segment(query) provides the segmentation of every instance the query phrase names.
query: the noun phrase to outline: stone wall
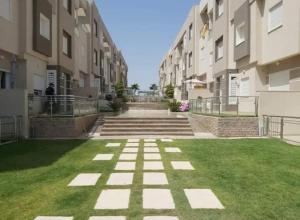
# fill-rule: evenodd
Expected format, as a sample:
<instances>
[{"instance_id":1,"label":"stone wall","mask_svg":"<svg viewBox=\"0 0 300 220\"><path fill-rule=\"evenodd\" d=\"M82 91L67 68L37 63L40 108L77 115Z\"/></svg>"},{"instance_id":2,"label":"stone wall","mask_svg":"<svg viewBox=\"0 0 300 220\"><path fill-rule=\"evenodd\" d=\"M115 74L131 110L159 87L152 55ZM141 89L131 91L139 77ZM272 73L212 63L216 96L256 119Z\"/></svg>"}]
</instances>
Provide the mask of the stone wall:
<instances>
[{"instance_id":1,"label":"stone wall","mask_svg":"<svg viewBox=\"0 0 300 220\"><path fill-rule=\"evenodd\" d=\"M257 137L259 134L259 121L258 117L225 117L209 116L193 114L190 114L190 117L194 124L198 125L196 127L194 126L194 132L200 131L202 132L204 131L209 132L219 137Z\"/></svg>"},{"instance_id":2,"label":"stone wall","mask_svg":"<svg viewBox=\"0 0 300 220\"><path fill-rule=\"evenodd\" d=\"M74 138L79 137L90 130L93 126L99 115L95 115L91 115L79 117L61 118L52 118L34 117L30 118L30 133L32 138Z\"/></svg>"}]
</instances>

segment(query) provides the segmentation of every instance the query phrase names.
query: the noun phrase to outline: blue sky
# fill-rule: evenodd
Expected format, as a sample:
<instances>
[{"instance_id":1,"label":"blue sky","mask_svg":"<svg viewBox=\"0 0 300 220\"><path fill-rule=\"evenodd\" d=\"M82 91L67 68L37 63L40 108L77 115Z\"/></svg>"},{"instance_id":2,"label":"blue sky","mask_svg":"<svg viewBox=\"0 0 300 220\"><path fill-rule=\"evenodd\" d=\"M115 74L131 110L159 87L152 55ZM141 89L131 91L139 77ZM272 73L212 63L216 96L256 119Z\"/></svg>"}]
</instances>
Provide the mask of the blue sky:
<instances>
[{"instance_id":1,"label":"blue sky","mask_svg":"<svg viewBox=\"0 0 300 220\"><path fill-rule=\"evenodd\" d=\"M129 67L129 86L133 83L138 83L142 89L149 89L150 84L154 83L158 84L158 75L159 63L175 38L186 18L192 6L200 2L197 0L95 0L98 6L101 15L112 37L119 49L121 49Z\"/></svg>"}]
</instances>

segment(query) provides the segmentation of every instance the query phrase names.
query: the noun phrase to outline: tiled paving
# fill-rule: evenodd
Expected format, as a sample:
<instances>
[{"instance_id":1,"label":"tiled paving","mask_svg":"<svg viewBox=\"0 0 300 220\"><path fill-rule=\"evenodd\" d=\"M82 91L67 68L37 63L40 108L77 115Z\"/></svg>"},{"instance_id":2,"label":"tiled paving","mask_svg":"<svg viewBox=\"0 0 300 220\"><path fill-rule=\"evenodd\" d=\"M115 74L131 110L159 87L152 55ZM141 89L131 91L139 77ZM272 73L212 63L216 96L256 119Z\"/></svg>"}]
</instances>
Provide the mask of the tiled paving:
<instances>
[{"instance_id":1,"label":"tiled paving","mask_svg":"<svg viewBox=\"0 0 300 220\"><path fill-rule=\"evenodd\" d=\"M142 219L144 220L179 220L178 217L172 216L147 216Z\"/></svg>"},{"instance_id":2,"label":"tiled paving","mask_svg":"<svg viewBox=\"0 0 300 220\"><path fill-rule=\"evenodd\" d=\"M182 152L179 148L173 147L166 147L165 150L166 153L181 153Z\"/></svg>"},{"instance_id":3,"label":"tiled paving","mask_svg":"<svg viewBox=\"0 0 300 220\"><path fill-rule=\"evenodd\" d=\"M138 153L139 149L140 148L124 148L123 153Z\"/></svg>"},{"instance_id":4,"label":"tiled paving","mask_svg":"<svg viewBox=\"0 0 300 220\"><path fill-rule=\"evenodd\" d=\"M130 208L131 189L134 185L135 174L142 172L143 187L142 198L142 208L148 210L160 210L155 213L160 215L148 215L143 217L144 220L179 220L179 218L169 213L166 215L162 214L164 210L172 210L176 209L171 190L167 189L169 182L166 173L161 171L165 170L160 151L160 149L157 144L155 139L145 139L143 145L140 145L140 139L128 139L126 146L119 155L119 160L114 168L115 172L110 174L105 186L100 193L100 194L93 209L106 211L113 210L125 210ZM187 199L186 202L190 204L191 209L224 209L224 207L215 194L209 189L186 189L182 186ZM68 186L95 186L101 175L100 173L82 173L75 177ZM171 165L174 170L195 170L190 161L171 161ZM91 216L88 220L127 220L129 216L120 216L114 211L115 216L111 215L106 216ZM34 220L73 220L73 217L48 216L39 216ZM97 154L93 160L98 161L108 161L113 159L114 154ZM177 147L167 147L162 150L166 153L182 153L181 149ZM143 171L136 167L141 165L136 163L136 159L141 153L143 157ZM121 143L108 143L105 147L121 147ZM167 138L159 140L162 142L173 142L172 139ZM110 189L113 187L123 187L123 189ZM136 176L141 179L141 174ZM171 157L175 154L167 154ZM181 175L186 175L183 171ZM140 151L140 146L143 148ZM105 172L105 170L100 171Z\"/></svg>"},{"instance_id":5,"label":"tiled paving","mask_svg":"<svg viewBox=\"0 0 300 220\"><path fill-rule=\"evenodd\" d=\"M55 216L52 217L48 216L39 216L34 219L35 220L71 220L75 219L73 217L69 217Z\"/></svg>"},{"instance_id":6,"label":"tiled paving","mask_svg":"<svg viewBox=\"0 0 300 220\"><path fill-rule=\"evenodd\" d=\"M210 189L185 189L184 191L187 198L189 202L192 209L224 209L224 207L215 195Z\"/></svg>"},{"instance_id":7,"label":"tiled paving","mask_svg":"<svg viewBox=\"0 0 300 220\"><path fill-rule=\"evenodd\" d=\"M132 161L136 160L137 156L137 154L135 153L122 153L120 156L119 160L125 161L123 160L128 161Z\"/></svg>"},{"instance_id":8,"label":"tiled paving","mask_svg":"<svg viewBox=\"0 0 300 220\"><path fill-rule=\"evenodd\" d=\"M172 161L171 164L173 168L173 169L178 170L194 170L194 168L189 161Z\"/></svg>"},{"instance_id":9,"label":"tiled paving","mask_svg":"<svg viewBox=\"0 0 300 220\"><path fill-rule=\"evenodd\" d=\"M96 161L107 161L112 160L112 159L114 155L115 154L97 154L93 160Z\"/></svg>"},{"instance_id":10,"label":"tiled paving","mask_svg":"<svg viewBox=\"0 0 300 220\"><path fill-rule=\"evenodd\" d=\"M167 185L168 183L167 177L165 173L160 173L156 172L152 173L148 172L145 172L143 175L143 184L146 185Z\"/></svg>"},{"instance_id":11,"label":"tiled paving","mask_svg":"<svg viewBox=\"0 0 300 220\"><path fill-rule=\"evenodd\" d=\"M144 147L156 147L159 145L156 143L144 143Z\"/></svg>"},{"instance_id":12,"label":"tiled paving","mask_svg":"<svg viewBox=\"0 0 300 220\"><path fill-rule=\"evenodd\" d=\"M122 185L131 185L133 181L134 173L112 173L109 178L107 184L108 185L117 185L115 186Z\"/></svg>"},{"instance_id":13,"label":"tiled paving","mask_svg":"<svg viewBox=\"0 0 300 220\"><path fill-rule=\"evenodd\" d=\"M144 164L143 169L146 170L164 170L164 167L162 162L160 161L144 161Z\"/></svg>"},{"instance_id":14,"label":"tiled paving","mask_svg":"<svg viewBox=\"0 0 300 220\"><path fill-rule=\"evenodd\" d=\"M77 186L92 186L96 185L97 182L101 175L100 173L83 173L78 175L70 182L68 186L74 187Z\"/></svg>"},{"instance_id":15,"label":"tiled paving","mask_svg":"<svg viewBox=\"0 0 300 220\"><path fill-rule=\"evenodd\" d=\"M144 160L161 160L161 155L158 153L144 153Z\"/></svg>"},{"instance_id":16,"label":"tiled paving","mask_svg":"<svg viewBox=\"0 0 300 220\"><path fill-rule=\"evenodd\" d=\"M170 190L168 189L144 189L143 192L143 208L146 209L157 209L161 210L168 209L175 209L175 204Z\"/></svg>"},{"instance_id":17,"label":"tiled paving","mask_svg":"<svg viewBox=\"0 0 300 220\"><path fill-rule=\"evenodd\" d=\"M120 147L121 145L121 143L109 143L105 146L108 147L112 148L115 147Z\"/></svg>"},{"instance_id":18,"label":"tiled paving","mask_svg":"<svg viewBox=\"0 0 300 220\"><path fill-rule=\"evenodd\" d=\"M122 171L120 170L127 171L131 171L135 170L136 166L136 162L118 162L116 165L115 170L117 170Z\"/></svg>"},{"instance_id":19,"label":"tiled paving","mask_svg":"<svg viewBox=\"0 0 300 220\"><path fill-rule=\"evenodd\" d=\"M103 190L100 195L96 203L95 208L95 209L110 210L128 209L129 207L130 193L131 193L130 189L112 189L108 190Z\"/></svg>"},{"instance_id":20,"label":"tiled paving","mask_svg":"<svg viewBox=\"0 0 300 220\"><path fill-rule=\"evenodd\" d=\"M145 153L159 153L160 152L158 147L145 147L144 150Z\"/></svg>"},{"instance_id":21,"label":"tiled paving","mask_svg":"<svg viewBox=\"0 0 300 220\"><path fill-rule=\"evenodd\" d=\"M125 220L127 219L126 216L92 216L94 217L90 217L89 220Z\"/></svg>"}]
</instances>

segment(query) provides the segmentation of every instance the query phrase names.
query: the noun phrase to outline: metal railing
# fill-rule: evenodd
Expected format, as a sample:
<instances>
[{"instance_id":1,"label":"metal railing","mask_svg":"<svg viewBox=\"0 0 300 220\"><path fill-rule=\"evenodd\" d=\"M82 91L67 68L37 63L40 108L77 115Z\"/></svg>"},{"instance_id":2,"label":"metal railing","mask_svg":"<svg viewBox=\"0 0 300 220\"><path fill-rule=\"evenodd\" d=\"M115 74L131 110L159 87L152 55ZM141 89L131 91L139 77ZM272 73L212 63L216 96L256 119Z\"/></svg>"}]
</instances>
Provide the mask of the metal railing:
<instances>
[{"instance_id":1,"label":"metal railing","mask_svg":"<svg viewBox=\"0 0 300 220\"><path fill-rule=\"evenodd\" d=\"M80 97L71 95L44 96L38 96L30 95L28 98L28 111L30 116L43 116L58 117L62 116L67 117L83 116L84 115L93 114L98 112L98 100L84 97Z\"/></svg>"},{"instance_id":2,"label":"metal railing","mask_svg":"<svg viewBox=\"0 0 300 220\"><path fill-rule=\"evenodd\" d=\"M289 141L299 143L300 145L300 117L279 116L274 116L264 115L263 118L263 132L264 136L266 136L278 138Z\"/></svg>"},{"instance_id":3,"label":"metal railing","mask_svg":"<svg viewBox=\"0 0 300 220\"><path fill-rule=\"evenodd\" d=\"M163 99L164 98L160 96L156 96L152 95L154 96L148 95L144 95L146 96L133 96L133 97L132 101L137 102L161 102Z\"/></svg>"},{"instance_id":4,"label":"metal railing","mask_svg":"<svg viewBox=\"0 0 300 220\"><path fill-rule=\"evenodd\" d=\"M14 141L15 141L22 137L22 130L23 125L22 120L23 119L22 116L0 116L0 145L7 142Z\"/></svg>"},{"instance_id":5,"label":"metal railing","mask_svg":"<svg viewBox=\"0 0 300 220\"><path fill-rule=\"evenodd\" d=\"M245 97L245 96L222 96L218 97L213 97L209 98L199 99L190 100L190 112L200 114L210 115L229 116L258 116L258 97L254 96Z\"/></svg>"}]
</instances>

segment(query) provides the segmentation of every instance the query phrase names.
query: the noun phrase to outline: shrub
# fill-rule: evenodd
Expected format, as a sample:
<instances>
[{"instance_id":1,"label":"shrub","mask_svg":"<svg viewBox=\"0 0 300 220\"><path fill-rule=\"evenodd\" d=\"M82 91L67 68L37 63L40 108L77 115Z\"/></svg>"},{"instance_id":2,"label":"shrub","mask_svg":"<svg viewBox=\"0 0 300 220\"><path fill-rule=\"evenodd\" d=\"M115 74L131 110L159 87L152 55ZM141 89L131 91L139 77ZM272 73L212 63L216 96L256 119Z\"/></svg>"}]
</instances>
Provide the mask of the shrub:
<instances>
[{"instance_id":1,"label":"shrub","mask_svg":"<svg viewBox=\"0 0 300 220\"><path fill-rule=\"evenodd\" d=\"M122 98L124 93L124 86L123 82L119 81L121 82L118 82L115 86L115 88L116 94L118 98Z\"/></svg>"},{"instance_id":2,"label":"shrub","mask_svg":"<svg viewBox=\"0 0 300 220\"><path fill-rule=\"evenodd\" d=\"M111 109L114 111L112 112L116 112L120 111L121 107L122 107L122 103L118 100L117 99L113 101L108 104Z\"/></svg>"},{"instance_id":3,"label":"shrub","mask_svg":"<svg viewBox=\"0 0 300 220\"><path fill-rule=\"evenodd\" d=\"M166 98L171 99L175 98L174 97L174 88L171 84L167 86L166 87L165 93L166 97Z\"/></svg>"},{"instance_id":4,"label":"shrub","mask_svg":"<svg viewBox=\"0 0 300 220\"><path fill-rule=\"evenodd\" d=\"M175 100L171 101L173 102L169 102L169 107L171 112L179 112L180 110L181 102L179 102Z\"/></svg>"},{"instance_id":5,"label":"shrub","mask_svg":"<svg viewBox=\"0 0 300 220\"><path fill-rule=\"evenodd\" d=\"M181 103L180 108L179 108L181 112L185 112L189 111L189 103L184 102L186 103Z\"/></svg>"}]
</instances>

